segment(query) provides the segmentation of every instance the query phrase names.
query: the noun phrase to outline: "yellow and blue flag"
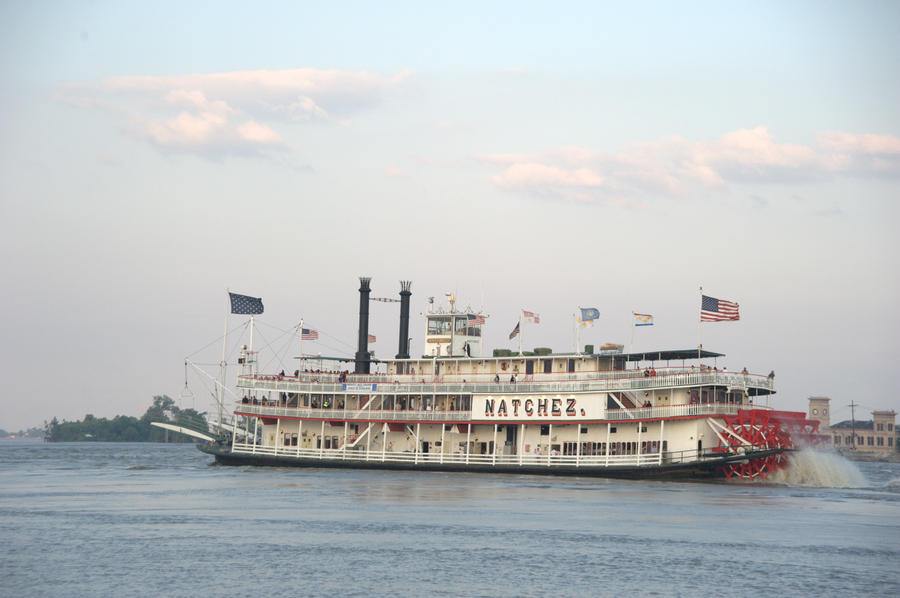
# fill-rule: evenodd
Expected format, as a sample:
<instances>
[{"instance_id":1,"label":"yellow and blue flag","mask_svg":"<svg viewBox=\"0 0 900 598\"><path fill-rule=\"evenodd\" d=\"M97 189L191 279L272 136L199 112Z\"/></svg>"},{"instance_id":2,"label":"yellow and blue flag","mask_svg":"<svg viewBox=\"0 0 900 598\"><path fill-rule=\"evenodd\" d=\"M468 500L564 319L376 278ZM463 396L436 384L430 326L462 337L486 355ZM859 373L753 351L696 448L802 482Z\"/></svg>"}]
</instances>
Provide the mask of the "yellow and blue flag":
<instances>
[{"instance_id":1,"label":"yellow and blue flag","mask_svg":"<svg viewBox=\"0 0 900 598\"><path fill-rule=\"evenodd\" d=\"M653 316L649 314L645 314L637 313L633 312L634 326L650 326L654 325Z\"/></svg>"}]
</instances>

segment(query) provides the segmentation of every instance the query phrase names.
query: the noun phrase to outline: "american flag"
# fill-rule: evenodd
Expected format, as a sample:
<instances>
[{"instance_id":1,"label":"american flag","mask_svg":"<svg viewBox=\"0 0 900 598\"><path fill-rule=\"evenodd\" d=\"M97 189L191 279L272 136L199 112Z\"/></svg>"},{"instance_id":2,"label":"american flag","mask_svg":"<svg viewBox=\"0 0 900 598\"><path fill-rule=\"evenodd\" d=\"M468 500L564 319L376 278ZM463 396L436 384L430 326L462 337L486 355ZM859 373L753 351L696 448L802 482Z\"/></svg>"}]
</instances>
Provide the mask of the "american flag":
<instances>
[{"instance_id":1,"label":"american flag","mask_svg":"<svg viewBox=\"0 0 900 598\"><path fill-rule=\"evenodd\" d=\"M704 295L702 295L701 310L701 322L708 321L716 322L717 321L735 321L740 319L739 314L739 303L718 299Z\"/></svg>"},{"instance_id":2,"label":"american flag","mask_svg":"<svg viewBox=\"0 0 900 598\"><path fill-rule=\"evenodd\" d=\"M520 325L518 322L515 327L511 333L509 335L509 339L511 340L513 339L519 334L520 330Z\"/></svg>"},{"instance_id":3,"label":"american flag","mask_svg":"<svg viewBox=\"0 0 900 598\"><path fill-rule=\"evenodd\" d=\"M523 310L523 316L527 319L531 320L534 324L540 323L540 319L539 315L529 311Z\"/></svg>"},{"instance_id":4,"label":"american flag","mask_svg":"<svg viewBox=\"0 0 900 598\"><path fill-rule=\"evenodd\" d=\"M303 328L301 336L302 340L318 340L319 334L317 330Z\"/></svg>"},{"instance_id":5,"label":"american flag","mask_svg":"<svg viewBox=\"0 0 900 598\"><path fill-rule=\"evenodd\" d=\"M263 304L261 299L229 292L232 314L262 314L264 310Z\"/></svg>"},{"instance_id":6,"label":"american flag","mask_svg":"<svg viewBox=\"0 0 900 598\"><path fill-rule=\"evenodd\" d=\"M376 336L371 334L368 334L367 337L367 342L372 343L376 342Z\"/></svg>"},{"instance_id":7,"label":"american flag","mask_svg":"<svg viewBox=\"0 0 900 598\"><path fill-rule=\"evenodd\" d=\"M467 314L468 323L467 321L468 326L482 325L485 324L485 319L483 315L479 314Z\"/></svg>"}]
</instances>

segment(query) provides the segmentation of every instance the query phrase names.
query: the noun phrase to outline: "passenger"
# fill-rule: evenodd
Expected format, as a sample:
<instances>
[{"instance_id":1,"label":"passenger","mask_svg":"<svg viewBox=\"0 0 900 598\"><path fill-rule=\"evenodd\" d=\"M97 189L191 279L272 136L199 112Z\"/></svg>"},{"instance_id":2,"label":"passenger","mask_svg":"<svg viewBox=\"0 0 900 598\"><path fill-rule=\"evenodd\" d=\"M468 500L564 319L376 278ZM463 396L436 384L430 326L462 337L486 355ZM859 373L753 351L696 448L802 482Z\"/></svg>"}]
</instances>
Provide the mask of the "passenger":
<instances>
[{"instance_id":1,"label":"passenger","mask_svg":"<svg viewBox=\"0 0 900 598\"><path fill-rule=\"evenodd\" d=\"M500 382L500 378L498 373L496 376L495 374L494 381L495 383L499 383Z\"/></svg>"}]
</instances>

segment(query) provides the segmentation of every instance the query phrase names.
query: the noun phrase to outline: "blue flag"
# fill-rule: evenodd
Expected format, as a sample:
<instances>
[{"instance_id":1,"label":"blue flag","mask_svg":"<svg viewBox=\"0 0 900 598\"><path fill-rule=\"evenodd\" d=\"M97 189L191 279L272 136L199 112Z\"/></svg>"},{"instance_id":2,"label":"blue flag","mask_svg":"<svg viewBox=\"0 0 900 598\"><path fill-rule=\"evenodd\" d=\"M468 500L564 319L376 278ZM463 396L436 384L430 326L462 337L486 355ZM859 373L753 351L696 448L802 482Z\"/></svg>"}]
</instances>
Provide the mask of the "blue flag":
<instances>
[{"instance_id":1,"label":"blue flag","mask_svg":"<svg viewBox=\"0 0 900 598\"><path fill-rule=\"evenodd\" d=\"M264 310L263 304L261 299L229 292L232 314L262 314Z\"/></svg>"},{"instance_id":2,"label":"blue flag","mask_svg":"<svg viewBox=\"0 0 900 598\"><path fill-rule=\"evenodd\" d=\"M581 320L584 322L595 320L599 318L600 313L598 309L594 308L580 308L581 312Z\"/></svg>"}]
</instances>

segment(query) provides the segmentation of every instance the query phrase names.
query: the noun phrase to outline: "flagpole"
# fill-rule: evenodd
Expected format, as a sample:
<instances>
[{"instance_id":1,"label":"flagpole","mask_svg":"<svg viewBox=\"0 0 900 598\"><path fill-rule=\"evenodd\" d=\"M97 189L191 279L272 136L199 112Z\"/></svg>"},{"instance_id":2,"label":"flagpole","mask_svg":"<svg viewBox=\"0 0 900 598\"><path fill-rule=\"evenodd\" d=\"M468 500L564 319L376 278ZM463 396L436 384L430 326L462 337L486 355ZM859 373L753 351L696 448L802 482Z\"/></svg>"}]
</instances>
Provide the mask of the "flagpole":
<instances>
[{"instance_id":1,"label":"flagpole","mask_svg":"<svg viewBox=\"0 0 900 598\"><path fill-rule=\"evenodd\" d=\"M522 321L522 310L520 310L519 321L518 325L519 333L518 337L519 337L518 347L519 349L518 353L521 357L522 353L522 339L524 334L524 330L522 326L521 327Z\"/></svg>"},{"instance_id":2,"label":"flagpole","mask_svg":"<svg viewBox=\"0 0 900 598\"><path fill-rule=\"evenodd\" d=\"M632 312L631 334L629 348L629 352L630 354L633 350L633 342L635 326L635 312Z\"/></svg>"},{"instance_id":3,"label":"flagpole","mask_svg":"<svg viewBox=\"0 0 900 598\"><path fill-rule=\"evenodd\" d=\"M574 347L574 351L577 355L578 351L579 341L578 335L579 331L578 331L576 315L577 314L573 313L573 329Z\"/></svg>"},{"instance_id":4,"label":"flagpole","mask_svg":"<svg viewBox=\"0 0 900 598\"><path fill-rule=\"evenodd\" d=\"M254 315L250 313L250 326L249 349L249 353L251 361L251 374L254 373L253 364L256 360L252 357L253 347L253 343L254 321Z\"/></svg>"},{"instance_id":5,"label":"flagpole","mask_svg":"<svg viewBox=\"0 0 900 598\"><path fill-rule=\"evenodd\" d=\"M228 320L228 315L230 311L230 304L224 319L224 328L223 341L222 358L220 362L221 383L217 388L218 418L218 425L217 434L221 433L223 414L223 402L224 398L222 392L226 382L226 354L227 342Z\"/></svg>"},{"instance_id":6,"label":"flagpole","mask_svg":"<svg viewBox=\"0 0 900 598\"><path fill-rule=\"evenodd\" d=\"M702 284L699 288L701 303L701 309L698 315L698 362L701 358L702 346L702 305L703 291Z\"/></svg>"},{"instance_id":7,"label":"flagpole","mask_svg":"<svg viewBox=\"0 0 900 598\"><path fill-rule=\"evenodd\" d=\"M298 370L302 370L303 362L303 349L302 351L303 343L303 328L304 320L301 316L300 325L299 323L300 329L300 338L299 351L298 366Z\"/></svg>"}]
</instances>

